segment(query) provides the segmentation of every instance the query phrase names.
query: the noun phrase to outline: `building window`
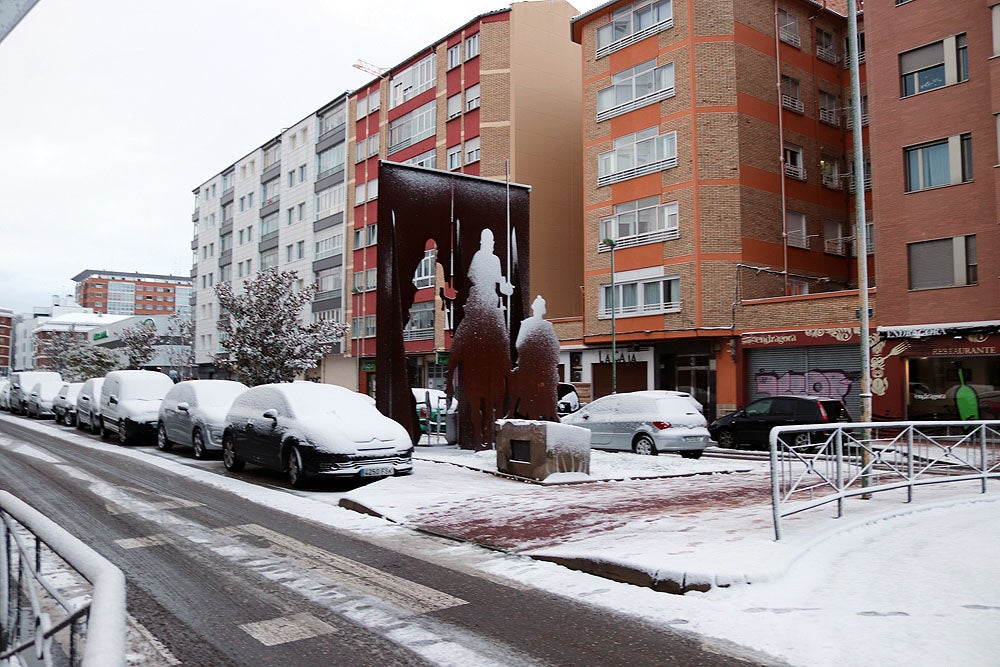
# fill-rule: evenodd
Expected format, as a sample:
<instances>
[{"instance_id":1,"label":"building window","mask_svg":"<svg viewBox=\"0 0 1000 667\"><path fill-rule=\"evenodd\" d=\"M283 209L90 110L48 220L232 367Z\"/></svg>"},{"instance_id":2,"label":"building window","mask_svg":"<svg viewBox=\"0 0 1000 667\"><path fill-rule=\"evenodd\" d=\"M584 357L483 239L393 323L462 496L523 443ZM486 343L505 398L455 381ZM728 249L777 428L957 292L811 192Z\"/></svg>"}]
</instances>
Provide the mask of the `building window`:
<instances>
[{"instance_id":1,"label":"building window","mask_svg":"<svg viewBox=\"0 0 1000 667\"><path fill-rule=\"evenodd\" d=\"M806 222L806 217L803 213L790 210L786 212L786 229L788 245L805 249L809 249L809 237L807 233Z\"/></svg>"},{"instance_id":2,"label":"building window","mask_svg":"<svg viewBox=\"0 0 1000 667\"><path fill-rule=\"evenodd\" d=\"M672 0L639 0L618 9L613 13L611 22L597 29L597 42L596 57L600 58L672 27Z\"/></svg>"},{"instance_id":3,"label":"building window","mask_svg":"<svg viewBox=\"0 0 1000 667\"><path fill-rule=\"evenodd\" d=\"M321 139L326 135L340 128L346 124L347 116L346 108L342 108L329 112L321 116L319 120L319 138Z\"/></svg>"},{"instance_id":4,"label":"building window","mask_svg":"<svg viewBox=\"0 0 1000 667\"><path fill-rule=\"evenodd\" d=\"M470 60L480 54L480 48L479 33L470 36L465 39L465 51L466 49L465 59Z\"/></svg>"},{"instance_id":5,"label":"building window","mask_svg":"<svg viewBox=\"0 0 1000 667\"><path fill-rule=\"evenodd\" d=\"M449 120L460 116L462 112L462 96L460 92L447 99L447 117Z\"/></svg>"},{"instance_id":6,"label":"building window","mask_svg":"<svg viewBox=\"0 0 1000 667\"><path fill-rule=\"evenodd\" d=\"M420 107L389 123L389 143L388 154L393 153L434 135L436 131L436 101L432 101Z\"/></svg>"},{"instance_id":7,"label":"building window","mask_svg":"<svg viewBox=\"0 0 1000 667\"><path fill-rule=\"evenodd\" d=\"M470 111L480 107L481 86L478 83L469 87L465 92L466 99L465 110Z\"/></svg>"},{"instance_id":8,"label":"building window","mask_svg":"<svg viewBox=\"0 0 1000 667\"><path fill-rule=\"evenodd\" d=\"M432 149L403 162L406 164L430 168L432 169L436 168L436 149Z\"/></svg>"},{"instance_id":9,"label":"building window","mask_svg":"<svg viewBox=\"0 0 1000 667\"><path fill-rule=\"evenodd\" d=\"M909 289L914 290L973 285L978 283L977 266L976 235L968 235L907 244L909 279Z\"/></svg>"},{"instance_id":10,"label":"building window","mask_svg":"<svg viewBox=\"0 0 1000 667\"><path fill-rule=\"evenodd\" d=\"M835 158L828 156L822 156L820 161L821 173L821 181L823 186L835 190L842 190L842 185L839 170L839 161Z\"/></svg>"},{"instance_id":11,"label":"building window","mask_svg":"<svg viewBox=\"0 0 1000 667\"><path fill-rule=\"evenodd\" d=\"M366 227L367 233L367 242L368 246L377 244L377 231L378 229L377 224L371 224Z\"/></svg>"},{"instance_id":12,"label":"building window","mask_svg":"<svg viewBox=\"0 0 1000 667\"><path fill-rule=\"evenodd\" d=\"M461 64L461 42L452 46L447 49L447 67L449 70Z\"/></svg>"},{"instance_id":13,"label":"building window","mask_svg":"<svg viewBox=\"0 0 1000 667\"><path fill-rule=\"evenodd\" d=\"M824 253L841 256L845 256L850 247L851 237L845 237L843 231L843 223L835 220L827 219L823 221L824 243Z\"/></svg>"},{"instance_id":14,"label":"building window","mask_svg":"<svg viewBox=\"0 0 1000 667\"><path fill-rule=\"evenodd\" d=\"M263 252L260 255L259 265L261 270L265 270L272 267L276 267L278 264L278 251L275 247L275 249Z\"/></svg>"},{"instance_id":15,"label":"building window","mask_svg":"<svg viewBox=\"0 0 1000 667\"><path fill-rule=\"evenodd\" d=\"M992 54L995 56L1000 55L1000 4L991 6L992 30Z\"/></svg>"},{"instance_id":16,"label":"building window","mask_svg":"<svg viewBox=\"0 0 1000 667\"><path fill-rule=\"evenodd\" d=\"M436 249L426 249L423 257L415 271L412 282L417 289L434 286L435 282L436 256Z\"/></svg>"},{"instance_id":17,"label":"building window","mask_svg":"<svg viewBox=\"0 0 1000 667\"><path fill-rule=\"evenodd\" d=\"M390 94L389 109L394 108L400 104L433 87L436 81L436 53L431 53L421 61L401 71L390 80Z\"/></svg>"},{"instance_id":18,"label":"building window","mask_svg":"<svg viewBox=\"0 0 1000 667\"><path fill-rule=\"evenodd\" d=\"M342 254L343 250L344 237L342 227L338 226L335 232L326 234L315 241L315 254L314 259L318 260L335 255Z\"/></svg>"},{"instance_id":19,"label":"building window","mask_svg":"<svg viewBox=\"0 0 1000 667\"><path fill-rule=\"evenodd\" d=\"M340 143L319 153L317 157L317 180L324 178L344 169L346 162L346 143Z\"/></svg>"},{"instance_id":20,"label":"building window","mask_svg":"<svg viewBox=\"0 0 1000 667\"><path fill-rule=\"evenodd\" d=\"M910 192L971 181L973 176L972 171L972 155L971 134L964 134L904 149L905 166L906 191Z\"/></svg>"},{"instance_id":21,"label":"building window","mask_svg":"<svg viewBox=\"0 0 1000 667\"><path fill-rule=\"evenodd\" d=\"M819 117L820 121L838 128L840 124L839 113L839 100L838 95L821 90L819 92Z\"/></svg>"},{"instance_id":22,"label":"building window","mask_svg":"<svg viewBox=\"0 0 1000 667\"><path fill-rule=\"evenodd\" d=\"M435 305L433 301L414 303L411 307L409 313L409 318L404 326L403 333L404 340L425 340L434 338Z\"/></svg>"},{"instance_id":23,"label":"building window","mask_svg":"<svg viewBox=\"0 0 1000 667\"><path fill-rule=\"evenodd\" d=\"M366 287L367 291L377 290L377 268L370 268L365 271L366 279Z\"/></svg>"},{"instance_id":24,"label":"building window","mask_svg":"<svg viewBox=\"0 0 1000 667\"><path fill-rule=\"evenodd\" d=\"M297 206L297 220L302 221L304 217L305 204L300 202Z\"/></svg>"},{"instance_id":25,"label":"building window","mask_svg":"<svg viewBox=\"0 0 1000 667\"><path fill-rule=\"evenodd\" d=\"M343 282L341 270L338 266L337 268L324 269L315 273L315 281L318 287L317 299L333 298L342 294L342 282Z\"/></svg>"},{"instance_id":26,"label":"building window","mask_svg":"<svg viewBox=\"0 0 1000 667\"><path fill-rule=\"evenodd\" d=\"M674 66L671 62L656 68L656 60L653 59L612 75L612 85L597 92L597 120L602 121L673 96L675 93Z\"/></svg>"},{"instance_id":27,"label":"building window","mask_svg":"<svg viewBox=\"0 0 1000 667\"><path fill-rule=\"evenodd\" d=\"M798 79L785 75L781 75L782 106L787 109L800 113L804 113L804 105L801 99L800 90L800 83Z\"/></svg>"},{"instance_id":28,"label":"building window","mask_svg":"<svg viewBox=\"0 0 1000 667\"><path fill-rule=\"evenodd\" d=\"M599 249L610 249L608 245L603 243L604 239L614 240L617 248L679 238L678 202L660 204L658 195L615 205L614 215L600 219L601 242Z\"/></svg>"},{"instance_id":29,"label":"building window","mask_svg":"<svg viewBox=\"0 0 1000 667\"><path fill-rule=\"evenodd\" d=\"M278 213L276 212L262 218L261 219L260 240L263 241L277 236L279 228L279 222Z\"/></svg>"},{"instance_id":30,"label":"building window","mask_svg":"<svg viewBox=\"0 0 1000 667\"><path fill-rule=\"evenodd\" d=\"M966 34L961 34L900 54L899 61L901 84L901 95L905 97L964 81L968 79L968 64ZM953 59L945 54L955 54Z\"/></svg>"},{"instance_id":31,"label":"building window","mask_svg":"<svg viewBox=\"0 0 1000 667\"><path fill-rule=\"evenodd\" d=\"M316 205L316 220L344 211L345 205L345 195L346 187L344 183L322 190L315 195Z\"/></svg>"},{"instance_id":32,"label":"building window","mask_svg":"<svg viewBox=\"0 0 1000 667\"><path fill-rule=\"evenodd\" d=\"M778 9L779 19L779 36L780 40L798 48L801 46L801 41L799 36L798 21L795 15L783 9Z\"/></svg>"},{"instance_id":33,"label":"building window","mask_svg":"<svg viewBox=\"0 0 1000 667\"><path fill-rule=\"evenodd\" d=\"M680 311L679 276L616 283L613 288L609 283L601 286L599 310L599 319L605 319L612 317L612 302L614 306L614 315L618 317L637 316Z\"/></svg>"},{"instance_id":34,"label":"building window","mask_svg":"<svg viewBox=\"0 0 1000 667\"><path fill-rule=\"evenodd\" d=\"M821 28L817 28L816 33L816 53L819 58L833 64L839 64L839 55L835 47L833 34Z\"/></svg>"},{"instance_id":35,"label":"building window","mask_svg":"<svg viewBox=\"0 0 1000 667\"><path fill-rule=\"evenodd\" d=\"M867 94L863 94L861 98L861 121L862 127L869 125L868 97ZM846 125L848 130L853 129L854 120L853 99L852 97L849 101L850 105L850 115L848 116Z\"/></svg>"},{"instance_id":36,"label":"building window","mask_svg":"<svg viewBox=\"0 0 1000 667\"><path fill-rule=\"evenodd\" d=\"M786 175L795 179L805 181L807 178L807 172L804 165L804 155L802 147L791 143L786 142L784 145L784 158L785 162L784 169Z\"/></svg>"},{"instance_id":37,"label":"building window","mask_svg":"<svg viewBox=\"0 0 1000 667\"><path fill-rule=\"evenodd\" d=\"M280 163L280 144L275 144L263 150L263 168L265 170L274 165Z\"/></svg>"},{"instance_id":38,"label":"building window","mask_svg":"<svg viewBox=\"0 0 1000 667\"><path fill-rule=\"evenodd\" d=\"M615 139L613 149L598 156L598 187L603 186L677 166L676 131L659 135L656 126Z\"/></svg>"},{"instance_id":39,"label":"building window","mask_svg":"<svg viewBox=\"0 0 1000 667\"><path fill-rule=\"evenodd\" d=\"M280 182L280 178L273 178L262 185L262 207L275 202L278 201Z\"/></svg>"},{"instance_id":40,"label":"building window","mask_svg":"<svg viewBox=\"0 0 1000 667\"><path fill-rule=\"evenodd\" d=\"M480 160L480 137L477 136L465 141L465 163L470 164Z\"/></svg>"},{"instance_id":41,"label":"building window","mask_svg":"<svg viewBox=\"0 0 1000 667\"><path fill-rule=\"evenodd\" d=\"M460 168L462 163L462 147L460 146L449 147L447 151L447 165L448 170L454 170Z\"/></svg>"}]
</instances>

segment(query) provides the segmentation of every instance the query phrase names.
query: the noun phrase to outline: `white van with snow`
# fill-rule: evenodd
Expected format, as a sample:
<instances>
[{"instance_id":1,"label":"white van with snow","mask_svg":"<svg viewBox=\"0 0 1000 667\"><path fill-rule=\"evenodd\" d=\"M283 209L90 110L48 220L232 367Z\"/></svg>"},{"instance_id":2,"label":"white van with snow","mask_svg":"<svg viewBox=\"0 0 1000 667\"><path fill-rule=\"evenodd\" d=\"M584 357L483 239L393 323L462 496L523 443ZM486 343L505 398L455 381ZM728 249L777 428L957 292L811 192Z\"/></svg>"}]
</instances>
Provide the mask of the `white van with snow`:
<instances>
[{"instance_id":1,"label":"white van with snow","mask_svg":"<svg viewBox=\"0 0 1000 667\"><path fill-rule=\"evenodd\" d=\"M10 377L9 410L15 414L27 415L27 402L31 391L37 383L48 380L62 381L60 373L52 371L21 371L12 373Z\"/></svg>"},{"instance_id":2,"label":"white van with snow","mask_svg":"<svg viewBox=\"0 0 1000 667\"><path fill-rule=\"evenodd\" d=\"M163 398L175 384L169 376L160 372L140 370L120 370L110 372L105 376L100 395L99 412L102 438L110 439L111 434L115 434L122 445L134 444L141 439L152 441L155 434L159 409Z\"/></svg>"}]
</instances>

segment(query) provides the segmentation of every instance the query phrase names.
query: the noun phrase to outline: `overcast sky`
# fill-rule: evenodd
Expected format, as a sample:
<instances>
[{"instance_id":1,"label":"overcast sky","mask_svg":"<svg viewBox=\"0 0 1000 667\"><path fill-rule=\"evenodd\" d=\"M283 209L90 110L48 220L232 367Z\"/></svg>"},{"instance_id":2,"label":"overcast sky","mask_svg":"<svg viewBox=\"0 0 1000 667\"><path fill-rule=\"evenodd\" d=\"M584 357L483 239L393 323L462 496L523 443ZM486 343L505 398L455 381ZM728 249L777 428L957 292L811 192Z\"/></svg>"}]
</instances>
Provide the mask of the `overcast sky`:
<instances>
[{"instance_id":1,"label":"overcast sky","mask_svg":"<svg viewBox=\"0 0 1000 667\"><path fill-rule=\"evenodd\" d=\"M87 268L189 276L191 263L193 188L338 95L368 82L373 77L351 66L358 58L383 67L393 66L481 13L510 6L502 0L373 0L363 3L334 0L171 0L41 0L0 45L0 305L21 313L51 302L52 294L73 294L73 276ZM582 12L604 3L600 0L580 0L570 3Z\"/></svg>"}]
</instances>

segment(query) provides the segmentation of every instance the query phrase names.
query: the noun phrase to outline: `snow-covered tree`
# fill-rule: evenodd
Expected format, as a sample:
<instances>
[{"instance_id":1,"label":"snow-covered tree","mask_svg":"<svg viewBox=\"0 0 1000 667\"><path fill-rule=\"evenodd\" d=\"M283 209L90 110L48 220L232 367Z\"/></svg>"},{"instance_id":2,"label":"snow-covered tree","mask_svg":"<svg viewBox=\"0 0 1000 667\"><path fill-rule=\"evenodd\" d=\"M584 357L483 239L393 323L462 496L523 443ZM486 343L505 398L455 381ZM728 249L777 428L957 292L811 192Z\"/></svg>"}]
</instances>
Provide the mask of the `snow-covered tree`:
<instances>
[{"instance_id":1,"label":"snow-covered tree","mask_svg":"<svg viewBox=\"0 0 1000 667\"><path fill-rule=\"evenodd\" d=\"M36 355L40 369L55 371L63 374L67 369L67 359L69 355L79 348L86 346L86 333L77 331L71 325L68 330L63 331L55 330L49 330L35 335Z\"/></svg>"},{"instance_id":2,"label":"snow-covered tree","mask_svg":"<svg viewBox=\"0 0 1000 667\"><path fill-rule=\"evenodd\" d=\"M138 369L151 361L155 355L154 345L157 339L157 334L155 330L146 326L140 322L119 331L119 339L125 344L124 352L128 362L129 368Z\"/></svg>"},{"instance_id":3,"label":"snow-covered tree","mask_svg":"<svg viewBox=\"0 0 1000 667\"><path fill-rule=\"evenodd\" d=\"M168 354L168 361L171 369L181 378L186 378L192 376L195 363L194 344L194 336L195 326L193 318L175 311L168 319L167 336L171 344Z\"/></svg>"},{"instance_id":4,"label":"snow-covered tree","mask_svg":"<svg viewBox=\"0 0 1000 667\"><path fill-rule=\"evenodd\" d=\"M64 380L72 382L83 381L92 378L102 377L111 371L119 369L121 365L118 356L113 352L105 348L87 345L83 345L73 350L67 357L67 366L63 374Z\"/></svg>"},{"instance_id":5,"label":"snow-covered tree","mask_svg":"<svg viewBox=\"0 0 1000 667\"><path fill-rule=\"evenodd\" d=\"M310 303L319 286L314 284L298 290L292 289L299 277L296 271L283 271L271 266L243 283L243 292L237 296L230 281L217 284L215 288L220 304L219 330L222 349L229 354L215 356L215 364L230 370L238 379L251 386L269 383L292 381L298 374L317 366L323 355L333 351L337 343L350 329L347 325L330 320L316 322L306 325L301 324L302 309Z\"/></svg>"}]
</instances>

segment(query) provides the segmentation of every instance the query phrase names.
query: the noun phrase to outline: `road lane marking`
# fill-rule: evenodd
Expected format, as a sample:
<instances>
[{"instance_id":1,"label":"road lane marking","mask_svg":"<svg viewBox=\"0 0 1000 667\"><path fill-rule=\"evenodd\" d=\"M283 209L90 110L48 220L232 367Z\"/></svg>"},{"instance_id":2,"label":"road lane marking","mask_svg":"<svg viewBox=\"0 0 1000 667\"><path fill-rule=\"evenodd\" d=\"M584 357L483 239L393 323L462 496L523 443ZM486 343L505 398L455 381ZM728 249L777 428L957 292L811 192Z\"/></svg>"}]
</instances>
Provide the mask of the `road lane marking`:
<instances>
[{"instance_id":1,"label":"road lane marking","mask_svg":"<svg viewBox=\"0 0 1000 667\"><path fill-rule=\"evenodd\" d=\"M132 549L156 546L173 543L169 536L162 534L155 534L144 537L119 539L114 542L124 549Z\"/></svg>"},{"instance_id":2,"label":"road lane marking","mask_svg":"<svg viewBox=\"0 0 1000 667\"><path fill-rule=\"evenodd\" d=\"M255 622L242 624L238 626L256 640L266 646L273 646L308 639L327 634L331 634L335 631L333 627L308 613L301 613L293 615Z\"/></svg>"},{"instance_id":3,"label":"road lane marking","mask_svg":"<svg viewBox=\"0 0 1000 667\"><path fill-rule=\"evenodd\" d=\"M418 613L425 613L467 604L464 600L412 581L401 578L351 559L334 554L291 538L256 524L249 524L225 529L232 536L253 535L265 539L303 567L316 569L332 579L360 592L381 598Z\"/></svg>"},{"instance_id":4,"label":"road lane marking","mask_svg":"<svg viewBox=\"0 0 1000 667\"><path fill-rule=\"evenodd\" d=\"M129 631L137 633L144 642L156 653L156 657L150 656L147 651L142 651L138 646L135 638L129 637L129 654L127 658L130 664L141 664L150 667L156 667L161 664L170 666L182 664L165 645L156 638L149 630L130 614L127 614L128 627Z\"/></svg>"},{"instance_id":5,"label":"road lane marking","mask_svg":"<svg viewBox=\"0 0 1000 667\"><path fill-rule=\"evenodd\" d=\"M167 510L204 506L202 503L155 493L151 491L130 487L119 487L99 481L95 486L107 490L103 493L95 491L97 495L104 498L106 510L112 516L134 513L148 515Z\"/></svg>"}]
</instances>

